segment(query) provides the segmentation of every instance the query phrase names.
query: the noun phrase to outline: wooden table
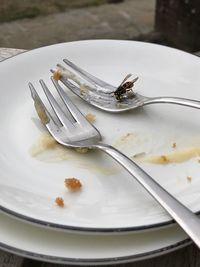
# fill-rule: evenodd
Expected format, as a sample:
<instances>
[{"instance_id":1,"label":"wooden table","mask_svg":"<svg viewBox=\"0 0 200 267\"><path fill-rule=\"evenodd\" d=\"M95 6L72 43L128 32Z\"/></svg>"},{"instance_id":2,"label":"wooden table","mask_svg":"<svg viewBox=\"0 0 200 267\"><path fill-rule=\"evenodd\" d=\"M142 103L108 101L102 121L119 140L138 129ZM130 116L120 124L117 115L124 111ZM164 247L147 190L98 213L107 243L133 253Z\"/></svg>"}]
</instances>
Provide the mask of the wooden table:
<instances>
[{"instance_id":1,"label":"wooden table","mask_svg":"<svg viewBox=\"0 0 200 267\"><path fill-rule=\"evenodd\" d=\"M116 265L111 266L126 267L200 267L200 253L199 249L197 249L195 245L190 245L186 247L170 253L165 255L150 259L132 263ZM61 265L55 264L42 262L30 259L28 259L6 252L0 250L0 267L56 267ZM23 50L14 49L0 48L0 61L16 54L23 52ZM63 265L69 267L73 265Z\"/></svg>"}]
</instances>

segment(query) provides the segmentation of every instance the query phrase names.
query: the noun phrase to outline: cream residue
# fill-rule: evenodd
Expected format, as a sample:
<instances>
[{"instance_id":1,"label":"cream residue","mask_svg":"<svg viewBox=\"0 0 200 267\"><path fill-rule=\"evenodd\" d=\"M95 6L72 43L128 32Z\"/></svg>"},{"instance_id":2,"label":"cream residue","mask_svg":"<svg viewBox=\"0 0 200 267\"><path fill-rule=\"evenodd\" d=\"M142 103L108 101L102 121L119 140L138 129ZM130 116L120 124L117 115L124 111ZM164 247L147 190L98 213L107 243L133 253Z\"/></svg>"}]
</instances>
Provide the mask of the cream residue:
<instances>
[{"instance_id":1,"label":"cream residue","mask_svg":"<svg viewBox=\"0 0 200 267\"><path fill-rule=\"evenodd\" d=\"M66 79L70 79L77 83L79 85L81 85L81 81L80 80L74 73L67 69L59 67L58 66L56 72L59 73L59 77L60 75L59 79L62 78Z\"/></svg>"},{"instance_id":2,"label":"cream residue","mask_svg":"<svg viewBox=\"0 0 200 267\"><path fill-rule=\"evenodd\" d=\"M81 79L76 75L68 69L63 68L59 67L56 67L58 68L54 71L53 78L56 80L65 79L74 81L78 86L79 84L80 89L80 93L83 94L87 93L90 88L90 86L81 81L83 80Z\"/></svg>"},{"instance_id":3,"label":"cream residue","mask_svg":"<svg viewBox=\"0 0 200 267\"><path fill-rule=\"evenodd\" d=\"M157 164L161 164L176 163L180 163L191 159L192 158L200 156L200 147L191 147L193 148L189 148L181 150L166 154L160 155L141 155L141 157L138 157L139 160L143 162L145 162ZM134 156L130 158L134 159Z\"/></svg>"},{"instance_id":4,"label":"cream residue","mask_svg":"<svg viewBox=\"0 0 200 267\"><path fill-rule=\"evenodd\" d=\"M82 95L86 93L90 90L90 87L88 85L84 84L80 84L80 92Z\"/></svg>"},{"instance_id":5,"label":"cream residue","mask_svg":"<svg viewBox=\"0 0 200 267\"><path fill-rule=\"evenodd\" d=\"M34 157L40 154L49 149L55 149L58 145L59 147L59 145L53 137L48 134L42 134L37 141L36 144L33 145L30 150L30 154Z\"/></svg>"},{"instance_id":6,"label":"cream residue","mask_svg":"<svg viewBox=\"0 0 200 267\"><path fill-rule=\"evenodd\" d=\"M31 156L35 157L40 160L42 161L49 162L56 162L66 160L70 161L78 167L94 171L94 172L99 173L105 175L111 175L119 171L118 169L112 166L98 165L97 161L96 161L93 153L97 153L96 152L87 148L78 148L74 149L68 148L57 143L53 137L46 133L41 135L34 145L31 147L30 152ZM86 155L85 153L87 153L87 157Z\"/></svg>"},{"instance_id":7,"label":"cream residue","mask_svg":"<svg viewBox=\"0 0 200 267\"><path fill-rule=\"evenodd\" d=\"M173 142L171 146L172 152L156 154L154 156L149 148L148 144L150 140L144 138L144 136L136 134L137 133L127 133L122 136L115 142L114 146L118 148L122 151L130 154L131 149L132 149L132 156L130 156L131 159L140 161L141 162L146 162L156 164L160 164L179 163L190 160L191 159L200 156L200 147L198 143L193 145L192 147L184 148L177 147L177 143ZM137 151L139 146L144 148L144 149L145 150L140 149L143 151ZM168 150L170 149L166 147ZM136 150L135 153L133 151Z\"/></svg>"},{"instance_id":8,"label":"cream residue","mask_svg":"<svg viewBox=\"0 0 200 267\"><path fill-rule=\"evenodd\" d=\"M130 132L128 133L127 133L123 135L114 142L116 143L112 144L116 147L120 147L118 148L125 146L123 145L128 145L126 144L130 145L130 142L136 141L136 139L138 136L136 133Z\"/></svg>"},{"instance_id":9,"label":"cream residue","mask_svg":"<svg viewBox=\"0 0 200 267\"><path fill-rule=\"evenodd\" d=\"M45 109L41 103L38 99L34 99L34 104L36 111L38 115L38 116L43 124L47 124L49 121L49 119L45 110Z\"/></svg>"},{"instance_id":10,"label":"cream residue","mask_svg":"<svg viewBox=\"0 0 200 267\"><path fill-rule=\"evenodd\" d=\"M89 112L89 113L86 114L85 117L90 123L94 123L96 119L95 115Z\"/></svg>"}]
</instances>

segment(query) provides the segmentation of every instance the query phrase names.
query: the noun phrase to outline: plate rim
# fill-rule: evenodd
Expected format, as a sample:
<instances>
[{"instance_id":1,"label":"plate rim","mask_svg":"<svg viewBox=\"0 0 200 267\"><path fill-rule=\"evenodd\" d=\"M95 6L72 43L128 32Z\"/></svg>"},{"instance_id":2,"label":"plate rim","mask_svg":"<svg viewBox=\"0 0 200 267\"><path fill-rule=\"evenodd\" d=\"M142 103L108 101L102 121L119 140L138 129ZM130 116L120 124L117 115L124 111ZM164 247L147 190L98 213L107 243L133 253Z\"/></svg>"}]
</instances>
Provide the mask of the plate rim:
<instances>
[{"instance_id":1,"label":"plate rim","mask_svg":"<svg viewBox=\"0 0 200 267\"><path fill-rule=\"evenodd\" d=\"M93 259L89 258L73 258L49 255L26 250L14 247L15 246L8 245L2 242L0 242L0 248L4 251L12 253L19 256L25 257L30 259L43 261L51 263L64 264L70 264L74 265L78 264L82 266L89 265L89 266L94 264L98 266L100 265L111 264L123 264L145 260L156 257L161 256L185 247L191 244L193 242L188 238L187 238L173 244L157 249L154 250L141 253L125 256L101 258L97 258Z\"/></svg>"},{"instance_id":2,"label":"plate rim","mask_svg":"<svg viewBox=\"0 0 200 267\"><path fill-rule=\"evenodd\" d=\"M1 205L0 206L0 211L6 214L19 220L43 227L71 232L86 233L110 233L108 234L117 233L135 232L146 231L151 230L157 228L163 228L176 223L173 219L166 220L162 222L156 223L137 226L123 227L108 228L92 227L73 226L51 222L44 220L37 219L27 215L24 215L9 209ZM82 40L66 42L59 43L40 47L29 50L24 50L17 54L5 59L1 60L0 63L4 63L5 61L9 61L13 60L13 58L22 56L24 54L28 54L38 50L44 49L52 47L67 45L67 44L72 43L103 42L111 42L132 43L143 44L148 46L152 46L163 47L167 49L176 51L180 53L187 54L194 58L199 58L198 56L182 50L164 45L156 44L147 42L131 40L104 39L89 39L87 40ZM200 215L200 210L194 213L197 215Z\"/></svg>"},{"instance_id":3,"label":"plate rim","mask_svg":"<svg viewBox=\"0 0 200 267\"><path fill-rule=\"evenodd\" d=\"M192 243L189 239L185 239L185 240L178 242L175 244L159 249L150 252L142 253L137 255L133 255L121 257L115 257L102 259L98 258L94 260L89 258L85 259L77 258L76 259L72 258L67 258L42 254L32 252L16 248L5 244L1 242L0 243L0 249L1 249L7 252L13 253L16 255L21 256L35 260L45 261L50 263L65 264L70 264L77 265L75 264L84 265L94 265L117 264L124 264L132 262L140 261L141 260L145 260L156 257L161 256L185 247L191 244Z\"/></svg>"}]
</instances>

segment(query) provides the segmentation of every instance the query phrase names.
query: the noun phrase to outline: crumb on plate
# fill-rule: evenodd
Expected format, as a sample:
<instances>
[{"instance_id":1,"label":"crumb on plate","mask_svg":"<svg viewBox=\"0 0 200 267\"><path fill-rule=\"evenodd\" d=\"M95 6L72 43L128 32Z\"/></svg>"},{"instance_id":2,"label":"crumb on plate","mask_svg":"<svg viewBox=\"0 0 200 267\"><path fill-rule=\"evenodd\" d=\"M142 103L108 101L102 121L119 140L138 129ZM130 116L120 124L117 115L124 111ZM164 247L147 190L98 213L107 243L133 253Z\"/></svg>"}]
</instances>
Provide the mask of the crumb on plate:
<instances>
[{"instance_id":1,"label":"crumb on plate","mask_svg":"<svg viewBox=\"0 0 200 267\"><path fill-rule=\"evenodd\" d=\"M57 197L55 200L55 202L58 206L63 208L64 206L64 201L62 197Z\"/></svg>"},{"instance_id":2,"label":"crumb on plate","mask_svg":"<svg viewBox=\"0 0 200 267\"><path fill-rule=\"evenodd\" d=\"M85 116L85 117L90 123L94 123L96 119L94 114L90 113L87 113Z\"/></svg>"},{"instance_id":3,"label":"crumb on plate","mask_svg":"<svg viewBox=\"0 0 200 267\"><path fill-rule=\"evenodd\" d=\"M131 158L133 159L142 158L144 156L145 156L146 153L145 152L142 152L134 154Z\"/></svg>"},{"instance_id":4,"label":"crumb on plate","mask_svg":"<svg viewBox=\"0 0 200 267\"><path fill-rule=\"evenodd\" d=\"M87 93L89 89L89 86L88 86L84 84L80 84L80 93L83 94Z\"/></svg>"},{"instance_id":5,"label":"crumb on plate","mask_svg":"<svg viewBox=\"0 0 200 267\"><path fill-rule=\"evenodd\" d=\"M177 146L175 142L172 144L172 148L176 148Z\"/></svg>"},{"instance_id":6,"label":"crumb on plate","mask_svg":"<svg viewBox=\"0 0 200 267\"><path fill-rule=\"evenodd\" d=\"M165 163L169 163L169 160L166 155L161 155L160 158L161 162Z\"/></svg>"},{"instance_id":7,"label":"crumb on plate","mask_svg":"<svg viewBox=\"0 0 200 267\"><path fill-rule=\"evenodd\" d=\"M187 180L189 183L192 182L192 177L191 176L187 176Z\"/></svg>"},{"instance_id":8,"label":"crumb on plate","mask_svg":"<svg viewBox=\"0 0 200 267\"><path fill-rule=\"evenodd\" d=\"M73 177L71 178L66 178L64 182L66 187L71 191L73 191L71 192L77 191L81 189L82 185L79 179Z\"/></svg>"},{"instance_id":9,"label":"crumb on plate","mask_svg":"<svg viewBox=\"0 0 200 267\"><path fill-rule=\"evenodd\" d=\"M78 147L74 149L77 150L75 151L81 154L87 153L89 149L90 148L80 147L81 148Z\"/></svg>"},{"instance_id":10,"label":"crumb on plate","mask_svg":"<svg viewBox=\"0 0 200 267\"><path fill-rule=\"evenodd\" d=\"M56 70L53 74L53 79L58 81L59 80L61 79L62 75L61 71L60 70Z\"/></svg>"}]
</instances>

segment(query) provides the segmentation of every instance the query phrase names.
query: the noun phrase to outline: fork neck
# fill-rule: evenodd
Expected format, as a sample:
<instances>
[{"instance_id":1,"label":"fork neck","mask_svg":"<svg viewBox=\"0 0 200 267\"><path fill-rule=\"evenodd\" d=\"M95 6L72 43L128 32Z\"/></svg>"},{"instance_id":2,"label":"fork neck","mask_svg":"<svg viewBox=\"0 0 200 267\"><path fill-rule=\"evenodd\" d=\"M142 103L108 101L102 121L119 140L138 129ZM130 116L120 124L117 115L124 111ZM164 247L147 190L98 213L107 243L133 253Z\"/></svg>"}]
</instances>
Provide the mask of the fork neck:
<instances>
[{"instance_id":1,"label":"fork neck","mask_svg":"<svg viewBox=\"0 0 200 267\"><path fill-rule=\"evenodd\" d=\"M110 145L103 143L99 142L99 143L94 145L93 148L97 148L103 151L112 157L116 160L121 164L123 165L122 162L123 161L122 158L126 158L126 165L129 160L131 165L133 164L132 160L128 157L124 155L124 154L114 147Z\"/></svg>"},{"instance_id":2,"label":"fork neck","mask_svg":"<svg viewBox=\"0 0 200 267\"><path fill-rule=\"evenodd\" d=\"M157 97L149 98L145 99L144 104L144 105L161 103L172 104L176 104L184 106L192 107L195 108L200 109L200 101L185 98L173 97L169 97L165 96L163 97Z\"/></svg>"}]
</instances>

